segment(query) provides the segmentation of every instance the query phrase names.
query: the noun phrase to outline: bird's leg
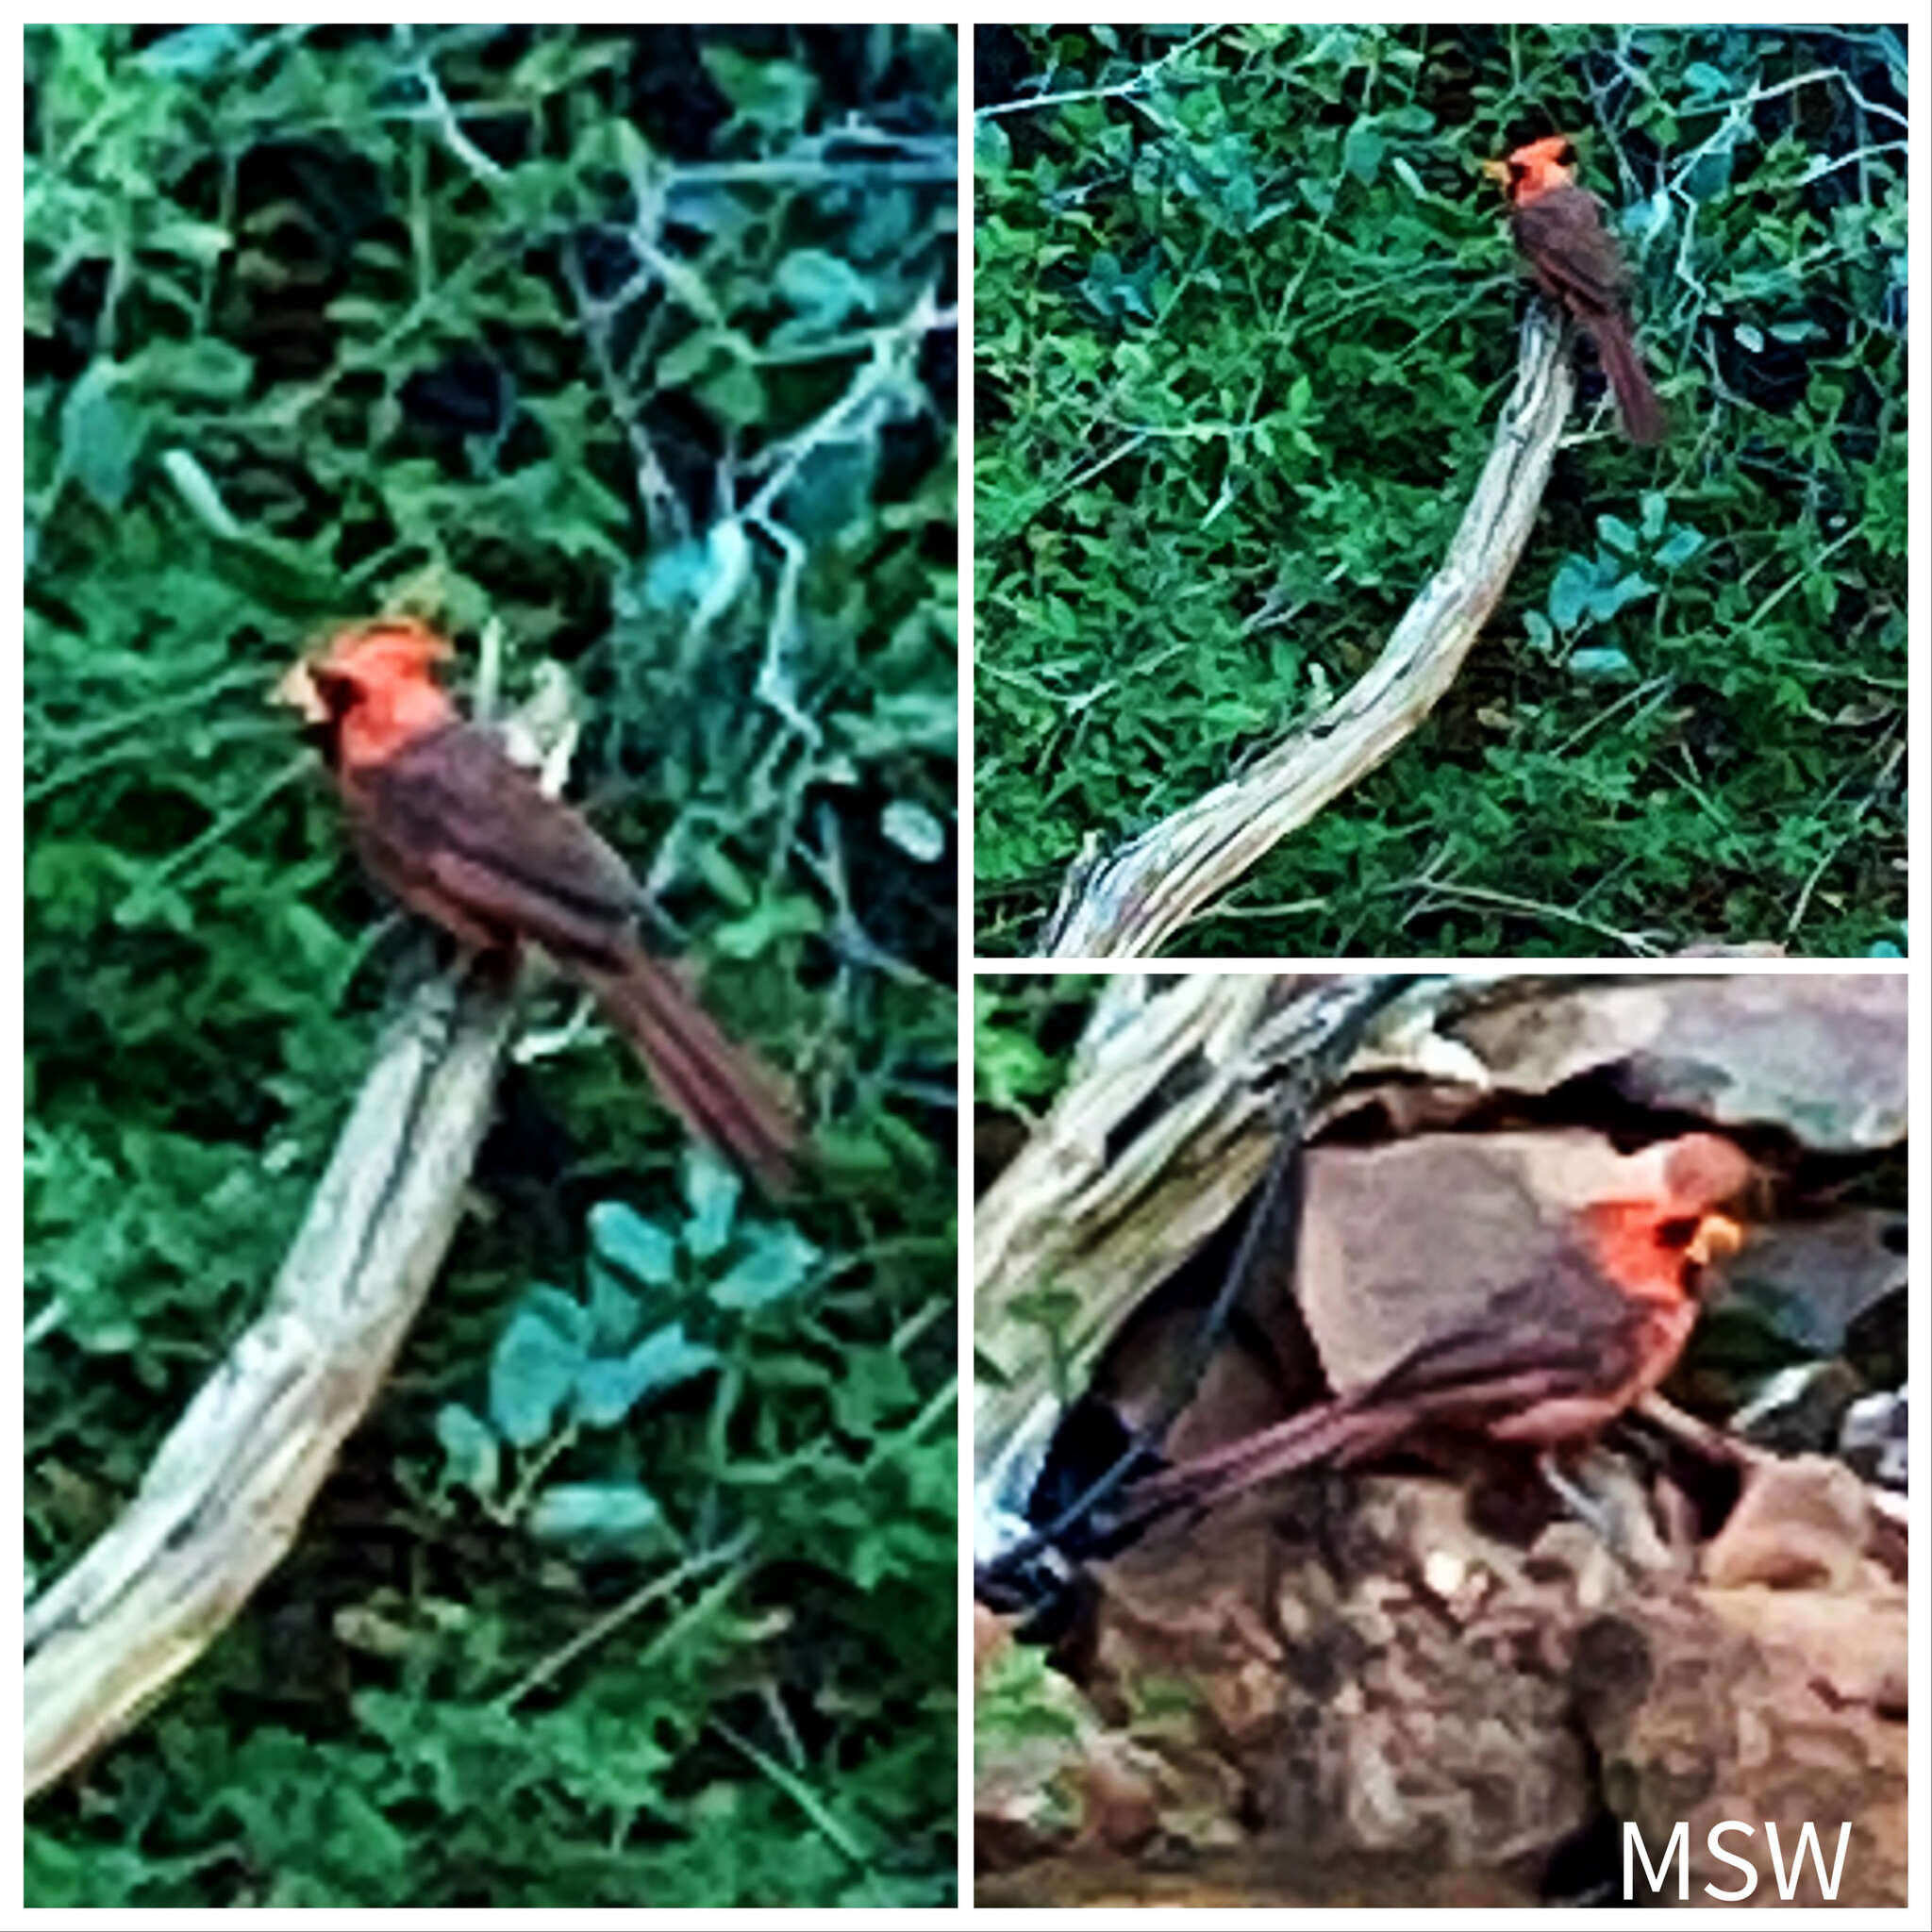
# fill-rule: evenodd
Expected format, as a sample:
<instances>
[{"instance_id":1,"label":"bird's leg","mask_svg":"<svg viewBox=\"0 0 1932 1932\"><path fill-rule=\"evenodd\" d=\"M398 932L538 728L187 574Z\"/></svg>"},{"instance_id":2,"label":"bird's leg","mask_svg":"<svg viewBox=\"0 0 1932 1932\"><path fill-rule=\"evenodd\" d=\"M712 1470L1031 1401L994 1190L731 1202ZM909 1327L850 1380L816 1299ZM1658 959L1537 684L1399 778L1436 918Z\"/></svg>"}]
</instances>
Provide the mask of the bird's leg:
<instances>
[{"instance_id":1,"label":"bird's leg","mask_svg":"<svg viewBox=\"0 0 1932 1932\"><path fill-rule=\"evenodd\" d=\"M1608 1508L1584 1486L1564 1472L1555 1451L1545 1448L1538 1453L1537 1467L1542 1480L1573 1516L1593 1530L1613 1553L1623 1555L1621 1526L1613 1510Z\"/></svg>"},{"instance_id":2,"label":"bird's leg","mask_svg":"<svg viewBox=\"0 0 1932 1932\"><path fill-rule=\"evenodd\" d=\"M1555 1450L1545 1449L1538 1454L1537 1466L1541 1478L1572 1515L1592 1531L1613 1557L1636 1572L1657 1572L1676 1567L1678 1560L1657 1532L1646 1492L1625 1466L1607 1457L1590 1456L1592 1480L1587 1483L1563 1469Z\"/></svg>"},{"instance_id":3,"label":"bird's leg","mask_svg":"<svg viewBox=\"0 0 1932 1932\"><path fill-rule=\"evenodd\" d=\"M580 993L569 1017L560 1026L526 1033L516 1042L512 1057L520 1063L528 1063L554 1057L566 1051L586 1034L598 1010L594 1000L589 993Z\"/></svg>"}]
</instances>

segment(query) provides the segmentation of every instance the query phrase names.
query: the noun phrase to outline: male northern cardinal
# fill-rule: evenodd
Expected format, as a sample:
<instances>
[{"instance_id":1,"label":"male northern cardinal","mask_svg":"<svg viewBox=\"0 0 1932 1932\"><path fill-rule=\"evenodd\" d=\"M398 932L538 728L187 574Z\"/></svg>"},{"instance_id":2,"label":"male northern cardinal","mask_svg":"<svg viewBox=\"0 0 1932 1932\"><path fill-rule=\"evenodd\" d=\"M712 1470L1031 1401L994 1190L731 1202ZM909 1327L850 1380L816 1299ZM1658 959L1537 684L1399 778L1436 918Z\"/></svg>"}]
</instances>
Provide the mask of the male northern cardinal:
<instances>
[{"instance_id":1,"label":"male northern cardinal","mask_svg":"<svg viewBox=\"0 0 1932 1932\"><path fill-rule=\"evenodd\" d=\"M591 992L610 1022L633 1043L661 1094L696 1135L718 1147L769 1187L787 1181L799 1135L772 1073L726 1038L672 970L642 952L635 933L641 894L625 862L576 810L547 794L490 733L463 720L431 668L453 653L446 640L415 620L387 619L346 630L293 673L288 691L319 727L345 805L352 840L371 874L400 901L479 952L503 952L530 941Z\"/></svg>"},{"instance_id":2,"label":"male northern cardinal","mask_svg":"<svg viewBox=\"0 0 1932 1932\"><path fill-rule=\"evenodd\" d=\"M1486 169L1507 188L1514 237L1543 291L1558 302L1594 341L1629 440L1638 444L1657 444L1666 434L1662 409L1635 349L1626 298L1627 279L1617 247L1606 226L1599 200L1575 183L1575 151L1567 138L1554 135L1518 148L1503 162L1487 162Z\"/></svg>"},{"instance_id":3,"label":"male northern cardinal","mask_svg":"<svg viewBox=\"0 0 1932 1932\"><path fill-rule=\"evenodd\" d=\"M1180 1462L1131 1488L1129 1515L1225 1497L1269 1476L1314 1463L1357 1464L1417 1440L1461 1432L1547 1452L1584 1445L1671 1373L1696 1322L1698 1288L1709 1264L1740 1244L1740 1224L1716 1209L1741 1194L1757 1170L1730 1141L1694 1133L1620 1158L1594 1136L1435 1136L1370 1152L1337 1150L1342 1165L1311 1177L1299 1307L1341 1392L1283 1423Z\"/></svg>"}]
</instances>

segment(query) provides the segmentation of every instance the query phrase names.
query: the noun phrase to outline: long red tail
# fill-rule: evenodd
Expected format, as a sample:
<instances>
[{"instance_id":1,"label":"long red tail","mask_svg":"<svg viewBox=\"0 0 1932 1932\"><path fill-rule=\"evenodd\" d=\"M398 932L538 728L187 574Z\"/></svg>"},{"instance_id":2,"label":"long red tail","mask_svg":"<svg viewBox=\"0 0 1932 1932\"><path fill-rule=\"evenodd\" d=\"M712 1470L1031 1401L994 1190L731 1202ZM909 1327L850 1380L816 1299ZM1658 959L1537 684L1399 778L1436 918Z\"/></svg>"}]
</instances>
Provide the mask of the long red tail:
<instances>
[{"instance_id":1,"label":"long red tail","mask_svg":"<svg viewBox=\"0 0 1932 1932\"><path fill-rule=\"evenodd\" d=\"M780 1191L791 1180L800 1134L775 1075L745 1049L731 1041L671 969L637 950L624 974L600 972L576 963L574 967L612 1024L632 1042L662 1097L696 1135L731 1158L770 1190Z\"/></svg>"},{"instance_id":2,"label":"long red tail","mask_svg":"<svg viewBox=\"0 0 1932 1932\"><path fill-rule=\"evenodd\" d=\"M1663 441L1667 427L1662 407L1638 356L1626 324L1619 315L1599 320L1591 328L1605 375L1614 394L1626 436L1636 445L1653 445Z\"/></svg>"},{"instance_id":3,"label":"long red tail","mask_svg":"<svg viewBox=\"0 0 1932 1932\"><path fill-rule=\"evenodd\" d=\"M1426 1343L1375 1383L1334 1397L1277 1424L1134 1483L1128 1496L1134 1508L1158 1510L1181 1501L1202 1506L1223 1501L1265 1480L1318 1463L1346 1468L1383 1456L1424 1428L1440 1424L1481 1433L1484 1424L1541 1402L1565 1382L1561 1372L1539 1365L1500 1363L1489 1371L1455 1371L1433 1380L1424 1364L1430 1351ZM1406 1391L1400 1385L1411 1374L1419 1385Z\"/></svg>"}]
</instances>

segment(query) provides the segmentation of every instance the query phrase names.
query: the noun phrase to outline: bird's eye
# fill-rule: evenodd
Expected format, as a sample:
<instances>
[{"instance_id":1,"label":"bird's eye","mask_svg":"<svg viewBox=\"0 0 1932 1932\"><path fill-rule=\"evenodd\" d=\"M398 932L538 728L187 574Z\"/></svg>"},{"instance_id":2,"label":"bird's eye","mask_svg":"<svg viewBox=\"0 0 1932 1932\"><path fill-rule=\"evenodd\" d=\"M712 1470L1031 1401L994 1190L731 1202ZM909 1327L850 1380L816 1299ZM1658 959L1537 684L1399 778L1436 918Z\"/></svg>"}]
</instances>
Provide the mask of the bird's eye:
<instances>
[{"instance_id":1,"label":"bird's eye","mask_svg":"<svg viewBox=\"0 0 1932 1932\"><path fill-rule=\"evenodd\" d=\"M1664 1220L1658 1224L1657 1235L1659 1244L1667 1248L1679 1249L1688 1247L1694 1239L1701 1224L1700 1216L1680 1216Z\"/></svg>"},{"instance_id":2,"label":"bird's eye","mask_svg":"<svg viewBox=\"0 0 1932 1932\"><path fill-rule=\"evenodd\" d=\"M1573 143L1565 141L1557 151L1557 161L1565 166L1574 164L1576 158L1576 152Z\"/></svg>"},{"instance_id":3,"label":"bird's eye","mask_svg":"<svg viewBox=\"0 0 1932 1932\"><path fill-rule=\"evenodd\" d=\"M340 722L354 707L358 696L355 680L340 673L312 667L309 675L314 689L331 718Z\"/></svg>"}]
</instances>

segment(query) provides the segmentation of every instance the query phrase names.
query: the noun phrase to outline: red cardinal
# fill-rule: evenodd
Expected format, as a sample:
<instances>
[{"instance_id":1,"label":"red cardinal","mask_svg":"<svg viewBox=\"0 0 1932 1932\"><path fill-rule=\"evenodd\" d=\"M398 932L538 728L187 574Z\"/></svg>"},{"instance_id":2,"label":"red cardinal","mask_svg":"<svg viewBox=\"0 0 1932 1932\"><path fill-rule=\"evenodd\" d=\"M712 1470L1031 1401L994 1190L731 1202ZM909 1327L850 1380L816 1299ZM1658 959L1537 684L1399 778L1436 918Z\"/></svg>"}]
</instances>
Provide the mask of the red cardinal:
<instances>
[{"instance_id":1,"label":"red cardinal","mask_svg":"<svg viewBox=\"0 0 1932 1932\"><path fill-rule=\"evenodd\" d=\"M1514 237L1541 286L1593 340L1630 441L1647 445L1661 441L1666 431L1662 409L1635 349L1626 297L1627 278L1616 245L1605 225L1600 202L1575 182L1575 151L1568 139L1555 135L1520 147L1504 162L1487 162L1486 169L1507 187Z\"/></svg>"},{"instance_id":2,"label":"red cardinal","mask_svg":"<svg viewBox=\"0 0 1932 1932\"><path fill-rule=\"evenodd\" d=\"M355 844L369 873L396 898L477 951L501 952L530 941L594 995L608 1018L634 1045L661 1094L696 1135L721 1149L768 1187L787 1182L799 1136L774 1075L724 1034L671 969L644 954L635 933L641 894L624 861L577 811L547 794L490 733L464 721L432 672L453 650L442 637L412 620L391 618L344 631L291 675L290 693L323 728Z\"/></svg>"},{"instance_id":3,"label":"red cardinal","mask_svg":"<svg viewBox=\"0 0 1932 1932\"><path fill-rule=\"evenodd\" d=\"M1306 1230L1303 1302L1318 1343L1341 1297L1353 1298L1357 1345L1388 1360L1373 1376L1281 1424L1183 1462L1133 1487L1129 1512L1228 1496L1266 1477L1318 1462L1347 1467L1424 1437L1461 1431L1545 1451L1583 1446L1671 1373L1697 1319L1697 1292L1708 1265L1740 1244L1740 1224L1715 1210L1746 1189L1757 1170L1730 1141L1697 1133L1664 1142L1624 1161L1578 1142L1574 1155L1556 1149L1574 1174L1614 1167L1613 1193L1557 1205L1541 1219L1516 1181L1502 1181L1475 1137L1386 1151L1362 1162L1333 1190L1330 1228ZM1405 1160L1433 1184L1425 1202L1392 1208L1389 1192ZM1457 1250L1491 1269L1491 1284L1474 1297L1457 1294ZM1407 1324L1410 1341L1390 1360L1386 1335L1391 1316ZM1447 1324L1430 1323L1429 1309L1451 1308ZM1328 1317L1309 1292L1331 1298Z\"/></svg>"}]
</instances>

